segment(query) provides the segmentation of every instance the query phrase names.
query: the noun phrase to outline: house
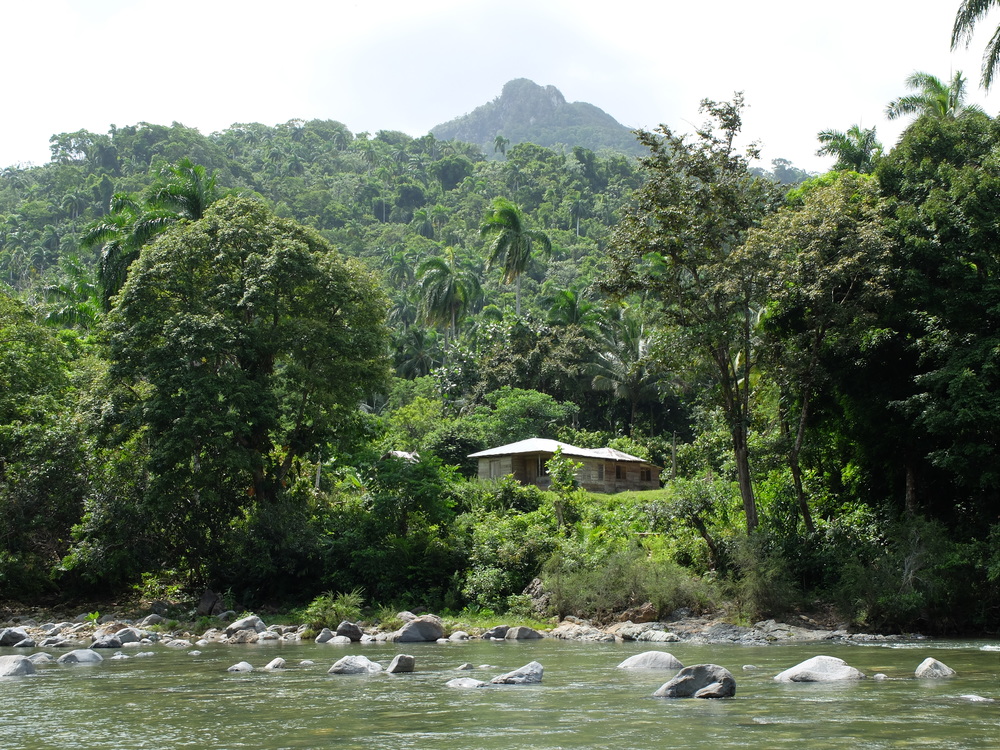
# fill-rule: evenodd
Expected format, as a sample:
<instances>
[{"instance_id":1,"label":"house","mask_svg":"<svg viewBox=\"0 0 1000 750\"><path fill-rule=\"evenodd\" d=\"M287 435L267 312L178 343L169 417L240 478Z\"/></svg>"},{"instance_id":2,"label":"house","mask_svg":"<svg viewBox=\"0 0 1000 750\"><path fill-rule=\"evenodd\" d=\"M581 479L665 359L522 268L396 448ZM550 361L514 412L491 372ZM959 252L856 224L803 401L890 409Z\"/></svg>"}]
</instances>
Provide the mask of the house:
<instances>
[{"instance_id":1,"label":"house","mask_svg":"<svg viewBox=\"0 0 1000 750\"><path fill-rule=\"evenodd\" d=\"M481 481L511 475L522 484L533 484L545 490L551 483L545 469L545 464L560 447L563 455L582 465L576 475L580 486L589 491L611 493L627 490L659 489L660 468L642 459L611 448L587 449L548 439L531 438L473 454L468 457L478 459L478 476Z\"/></svg>"}]
</instances>

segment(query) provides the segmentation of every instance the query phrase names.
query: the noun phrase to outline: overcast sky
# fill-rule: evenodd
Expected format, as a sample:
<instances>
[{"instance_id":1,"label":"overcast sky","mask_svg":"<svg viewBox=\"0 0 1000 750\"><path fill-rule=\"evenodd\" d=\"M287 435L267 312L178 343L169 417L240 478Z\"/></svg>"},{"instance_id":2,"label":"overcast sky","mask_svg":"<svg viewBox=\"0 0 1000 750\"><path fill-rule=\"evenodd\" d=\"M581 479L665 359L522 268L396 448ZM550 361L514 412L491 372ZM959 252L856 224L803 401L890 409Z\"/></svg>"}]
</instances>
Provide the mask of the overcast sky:
<instances>
[{"instance_id":1,"label":"overcast sky","mask_svg":"<svg viewBox=\"0 0 1000 750\"><path fill-rule=\"evenodd\" d=\"M819 130L875 126L887 148L895 142L905 123L886 121L885 103L906 91L904 81L916 69L947 79L958 69L969 78L970 100L996 115L1000 99L979 89L980 55L1000 15L989 16L968 51L949 52L949 34L959 0L936 0L921 4L891 0L843 0L835 4L797 0L633 3L568 0L509 0L501 3L476 0L286 0L279 2L212 0L33 0L5 3L0 15L4 38L0 53L5 109L0 125L0 165L47 162L49 135L83 129L105 134L111 125L179 122L208 134L239 122L283 123L292 118L340 120L352 131L400 130L416 136L497 97L506 81L521 77L558 88L568 100L593 103L627 126L651 128L662 122L687 133L702 120L697 107L702 98L721 100L743 90L748 106L743 133L763 146L763 167L779 156L811 171L824 171L833 161L815 156Z\"/></svg>"}]
</instances>

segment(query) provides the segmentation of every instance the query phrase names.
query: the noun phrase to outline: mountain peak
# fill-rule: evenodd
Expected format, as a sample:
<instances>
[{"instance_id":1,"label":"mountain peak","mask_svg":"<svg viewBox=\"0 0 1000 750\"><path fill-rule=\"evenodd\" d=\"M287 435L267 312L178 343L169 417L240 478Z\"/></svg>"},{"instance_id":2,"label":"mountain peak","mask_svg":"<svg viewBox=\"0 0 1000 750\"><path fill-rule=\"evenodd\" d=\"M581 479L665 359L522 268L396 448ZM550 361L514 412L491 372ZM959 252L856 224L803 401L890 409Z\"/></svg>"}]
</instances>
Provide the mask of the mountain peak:
<instances>
[{"instance_id":1,"label":"mountain peak","mask_svg":"<svg viewBox=\"0 0 1000 750\"><path fill-rule=\"evenodd\" d=\"M470 113L434 127L431 132L440 140L454 139L478 144L486 154L493 154L496 136L507 138L511 145L527 141L550 148L560 144L567 146L581 146L594 150L608 148L633 154L643 153L629 128L619 123L610 115L592 104L577 102L569 103L559 89L552 85L542 86L526 78L518 78L508 82L503 86L501 94L491 102L478 107Z\"/></svg>"}]
</instances>

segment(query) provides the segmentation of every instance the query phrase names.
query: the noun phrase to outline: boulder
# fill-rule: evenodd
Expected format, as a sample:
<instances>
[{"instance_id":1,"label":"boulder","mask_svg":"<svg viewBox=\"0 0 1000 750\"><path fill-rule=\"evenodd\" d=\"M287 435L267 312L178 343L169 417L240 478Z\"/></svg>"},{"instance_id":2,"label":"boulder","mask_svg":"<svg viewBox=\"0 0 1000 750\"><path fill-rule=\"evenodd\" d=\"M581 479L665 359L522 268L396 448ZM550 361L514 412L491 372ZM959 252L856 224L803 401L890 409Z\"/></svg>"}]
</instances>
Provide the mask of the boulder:
<instances>
[{"instance_id":1,"label":"boulder","mask_svg":"<svg viewBox=\"0 0 1000 750\"><path fill-rule=\"evenodd\" d=\"M336 635L326 642L335 645L349 645L353 642L351 638L346 636Z\"/></svg>"},{"instance_id":2,"label":"boulder","mask_svg":"<svg viewBox=\"0 0 1000 750\"><path fill-rule=\"evenodd\" d=\"M343 621L337 626L336 635L349 638L352 642L358 642L361 640L363 633L361 629L358 625L347 621Z\"/></svg>"},{"instance_id":3,"label":"boulder","mask_svg":"<svg viewBox=\"0 0 1000 750\"><path fill-rule=\"evenodd\" d=\"M139 622L139 628L148 628L153 626L162 624L167 621L161 614L152 613Z\"/></svg>"},{"instance_id":4,"label":"boulder","mask_svg":"<svg viewBox=\"0 0 1000 750\"><path fill-rule=\"evenodd\" d=\"M516 626L510 628L504 636L505 640L521 640L538 639L543 638L542 634L532 628L525 626Z\"/></svg>"},{"instance_id":5,"label":"boulder","mask_svg":"<svg viewBox=\"0 0 1000 750\"><path fill-rule=\"evenodd\" d=\"M43 652L37 652L26 657L35 665L46 664L50 664L55 662L55 660L50 654Z\"/></svg>"},{"instance_id":6,"label":"boulder","mask_svg":"<svg viewBox=\"0 0 1000 750\"><path fill-rule=\"evenodd\" d=\"M174 639L167 641L164 645L169 648L178 649L182 649L191 648L192 644L189 640L185 639Z\"/></svg>"},{"instance_id":7,"label":"boulder","mask_svg":"<svg viewBox=\"0 0 1000 750\"><path fill-rule=\"evenodd\" d=\"M57 661L61 664L96 664L103 662L103 657L97 652L90 649L76 649L61 656Z\"/></svg>"},{"instance_id":8,"label":"boulder","mask_svg":"<svg viewBox=\"0 0 1000 750\"><path fill-rule=\"evenodd\" d=\"M645 642L680 642L680 637L671 632L660 630L651 629L640 633L635 638L636 641Z\"/></svg>"},{"instance_id":9,"label":"boulder","mask_svg":"<svg viewBox=\"0 0 1000 750\"><path fill-rule=\"evenodd\" d=\"M120 639L113 635L106 635L97 639L91 644L90 648L95 649L119 649L123 645Z\"/></svg>"},{"instance_id":10,"label":"boulder","mask_svg":"<svg viewBox=\"0 0 1000 750\"><path fill-rule=\"evenodd\" d=\"M240 629L225 638L223 642L230 644L248 644L257 643L261 639L261 634L251 629Z\"/></svg>"},{"instance_id":11,"label":"boulder","mask_svg":"<svg viewBox=\"0 0 1000 750\"><path fill-rule=\"evenodd\" d=\"M209 589L206 589L201 598L195 612L197 617L201 617L214 616L220 614L224 609L222 599L220 596Z\"/></svg>"},{"instance_id":12,"label":"boulder","mask_svg":"<svg viewBox=\"0 0 1000 750\"><path fill-rule=\"evenodd\" d=\"M637 607L631 608L622 613L618 618L618 622L631 622L637 624L652 622L658 620L658 612L655 606L651 602L647 602Z\"/></svg>"},{"instance_id":13,"label":"boulder","mask_svg":"<svg viewBox=\"0 0 1000 750\"><path fill-rule=\"evenodd\" d=\"M773 679L780 682L817 682L857 680L864 679L865 675L857 669L847 665L845 661L839 658L820 655L807 660L776 675Z\"/></svg>"},{"instance_id":14,"label":"boulder","mask_svg":"<svg viewBox=\"0 0 1000 750\"><path fill-rule=\"evenodd\" d=\"M35 648L37 644L33 638L30 636L19 642L14 644L13 648Z\"/></svg>"},{"instance_id":15,"label":"boulder","mask_svg":"<svg viewBox=\"0 0 1000 750\"><path fill-rule=\"evenodd\" d=\"M930 679L937 679L950 677L956 674L954 670L936 659L928 657L915 669L915 675L917 678Z\"/></svg>"},{"instance_id":16,"label":"boulder","mask_svg":"<svg viewBox=\"0 0 1000 750\"><path fill-rule=\"evenodd\" d=\"M35 673L35 666L31 659L22 655L6 655L0 657L0 677L27 676Z\"/></svg>"},{"instance_id":17,"label":"boulder","mask_svg":"<svg viewBox=\"0 0 1000 750\"><path fill-rule=\"evenodd\" d=\"M653 693L653 697L682 698L723 698L735 696L736 684L732 674L725 668L715 664L701 664L684 668L672 679Z\"/></svg>"},{"instance_id":18,"label":"boulder","mask_svg":"<svg viewBox=\"0 0 1000 750\"><path fill-rule=\"evenodd\" d=\"M588 624L580 624L567 621L563 621L555 628L550 632L550 636L559 639L592 642L613 642L617 639L612 633L606 632Z\"/></svg>"},{"instance_id":19,"label":"boulder","mask_svg":"<svg viewBox=\"0 0 1000 750\"><path fill-rule=\"evenodd\" d=\"M348 655L339 660L328 670L328 674L369 674L381 672L383 668L377 663L373 662L363 655Z\"/></svg>"},{"instance_id":20,"label":"boulder","mask_svg":"<svg viewBox=\"0 0 1000 750\"><path fill-rule=\"evenodd\" d=\"M618 668L625 669L676 670L684 669L684 665L670 653L661 651L648 651L630 657L618 664Z\"/></svg>"},{"instance_id":21,"label":"boulder","mask_svg":"<svg viewBox=\"0 0 1000 750\"><path fill-rule=\"evenodd\" d=\"M472 678L455 678L446 683L446 687L457 688L477 688L486 687L489 683Z\"/></svg>"},{"instance_id":22,"label":"boulder","mask_svg":"<svg viewBox=\"0 0 1000 750\"><path fill-rule=\"evenodd\" d=\"M315 641L318 644L327 643L332 640L335 636L333 632L328 628L323 628L320 633L316 636Z\"/></svg>"},{"instance_id":23,"label":"boulder","mask_svg":"<svg viewBox=\"0 0 1000 750\"><path fill-rule=\"evenodd\" d=\"M510 627L506 625L498 625L486 631L482 635L482 639L486 640L497 639L504 639Z\"/></svg>"},{"instance_id":24,"label":"boulder","mask_svg":"<svg viewBox=\"0 0 1000 750\"><path fill-rule=\"evenodd\" d=\"M551 593L545 590L542 581L538 578L534 578L525 588L522 593L530 597L530 605L533 612L540 617L545 617L550 613L551 597Z\"/></svg>"},{"instance_id":25,"label":"boulder","mask_svg":"<svg viewBox=\"0 0 1000 750\"><path fill-rule=\"evenodd\" d=\"M234 665L233 665L227 669L228 672L239 673L248 673L254 671L253 666L249 663L245 661L242 661Z\"/></svg>"},{"instance_id":26,"label":"boulder","mask_svg":"<svg viewBox=\"0 0 1000 750\"><path fill-rule=\"evenodd\" d=\"M143 635L138 629L131 627L126 627L115 632L114 636L124 645L130 643L140 643L142 639Z\"/></svg>"},{"instance_id":27,"label":"boulder","mask_svg":"<svg viewBox=\"0 0 1000 750\"><path fill-rule=\"evenodd\" d=\"M390 639L395 642L434 642L443 637L444 631L441 619L434 615L424 615L415 618L404 624L403 627L393 633Z\"/></svg>"},{"instance_id":28,"label":"boulder","mask_svg":"<svg viewBox=\"0 0 1000 750\"><path fill-rule=\"evenodd\" d=\"M28 633L24 630L20 628L12 628L0 629L0 647L11 647L20 642L28 638Z\"/></svg>"},{"instance_id":29,"label":"boulder","mask_svg":"<svg viewBox=\"0 0 1000 750\"><path fill-rule=\"evenodd\" d=\"M471 670L475 667L470 663L466 662L455 668L457 670Z\"/></svg>"},{"instance_id":30,"label":"boulder","mask_svg":"<svg viewBox=\"0 0 1000 750\"><path fill-rule=\"evenodd\" d=\"M494 677L490 682L493 684L538 684L542 682L543 672L543 666L535 660L518 669L508 673Z\"/></svg>"},{"instance_id":31,"label":"boulder","mask_svg":"<svg viewBox=\"0 0 1000 750\"><path fill-rule=\"evenodd\" d=\"M389 666L386 668L386 672L391 674L410 673L414 671L415 661L414 656L403 654L398 654L393 659Z\"/></svg>"},{"instance_id":32,"label":"boulder","mask_svg":"<svg viewBox=\"0 0 1000 750\"><path fill-rule=\"evenodd\" d=\"M231 636L235 633L242 630L250 630L257 633L265 631L266 627L261 619L255 615L251 615L235 621L227 626L225 631L227 636Z\"/></svg>"},{"instance_id":33,"label":"boulder","mask_svg":"<svg viewBox=\"0 0 1000 750\"><path fill-rule=\"evenodd\" d=\"M264 667L264 670L271 671L284 669L286 666L286 660L280 657L276 657Z\"/></svg>"},{"instance_id":34,"label":"boulder","mask_svg":"<svg viewBox=\"0 0 1000 750\"><path fill-rule=\"evenodd\" d=\"M404 611L397 613L396 617L403 622L407 623L417 618L417 615L409 611Z\"/></svg>"},{"instance_id":35,"label":"boulder","mask_svg":"<svg viewBox=\"0 0 1000 750\"><path fill-rule=\"evenodd\" d=\"M455 631L449 636L448 640L452 642L456 642L469 640L469 634L464 631Z\"/></svg>"}]
</instances>

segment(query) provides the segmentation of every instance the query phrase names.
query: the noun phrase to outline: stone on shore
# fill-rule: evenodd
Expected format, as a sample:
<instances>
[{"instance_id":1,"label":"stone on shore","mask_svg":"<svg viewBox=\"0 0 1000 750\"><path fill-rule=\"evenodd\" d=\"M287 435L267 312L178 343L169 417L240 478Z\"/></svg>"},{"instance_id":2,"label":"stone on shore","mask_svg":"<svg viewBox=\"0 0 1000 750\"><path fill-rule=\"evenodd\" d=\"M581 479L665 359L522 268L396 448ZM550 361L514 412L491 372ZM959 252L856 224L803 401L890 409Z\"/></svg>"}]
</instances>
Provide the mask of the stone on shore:
<instances>
[{"instance_id":1,"label":"stone on shore","mask_svg":"<svg viewBox=\"0 0 1000 750\"><path fill-rule=\"evenodd\" d=\"M541 633L527 626L516 626L510 628L507 632L504 637L505 640L522 640L539 639L543 637Z\"/></svg>"},{"instance_id":2,"label":"stone on shore","mask_svg":"<svg viewBox=\"0 0 1000 750\"><path fill-rule=\"evenodd\" d=\"M934 658L928 657L915 669L915 677L925 679L938 679L951 677L956 675L956 671Z\"/></svg>"},{"instance_id":3,"label":"stone on shore","mask_svg":"<svg viewBox=\"0 0 1000 750\"><path fill-rule=\"evenodd\" d=\"M490 682L493 684L538 684L542 682L544 668L538 661L533 661L528 664L516 670L494 677Z\"/></svg>"},{"instance_id":4,"label":"stone on shore","mask_svg":"<svg viewBox=\"0 0 1000 750\"><path fill-rule=\"evenodd\" d=\"M338 626L336 632L337 636L350 638L349 639L354 642L359 642L363 635L361 628L356 624L346 621L342 621Z\"/></svg>"},{"instance_id":5,"label":"stone on shore","mask_svg":"<svg viewBox=\"0 0 1000 750\"><path fill-rule=\"evenodd\" d=\"M732 674L726 669L718 665L712 664L701 664L684 668L672 679L652 694L656 697L679 698L725 698L734 696L736 691L736 684Z\"/></svg>"},{"instance_id":6,"label":"stone on shore","mask_svg":"<svg viewBox=\"0 0 1000 750\"><path fill-rule=\"evenodd\" d=\"M257 633L265 631L266 627L260 617L254 615L250 615L234 622L228 625L225 630L226 636L231 638L236 632L247 630Z\"/></svg>"},{"instance_id":7,"label":"stone on shore","mask_svg":"<svg viewBox=\"0 0 1000 750\"><path fill-rule=\"evenodd\" d=\"M507 625L499 625L485 631L482 635L482 640L504 639L510 627Z\"/></svg>"},{"instance_id":8,"label":"stone on shore","mask_svg":"<svg viewBox=\"0 0 1000 750\"><path fill-rule=\"evenodd\" d=\"M0 631L0 647L10 647L14 646L18 643L23 641L29 637L27 632L20 628L5 628Z\"/></svg>"},{"instance_id":9,"label":"stone on shore","mask_svg":"<svg viewBox=\"0 0 1000 750\"><path fill-rule=\"evenodd\" d=\"M618 668L625 669L666 670L680 670L685 667L678 659L668 652L658 651L648 651L630 657L618 664Z\"/></svg>"},{"instance_id":10,"label":"stone on shore","mask_svg":"<svg viewBox=\"0 0 1000 750\"><path fill-rule=\"evenodd\" d=\"M603 631L591 625L572 622L564 620L555 628L550 632L550 636L558 639L591 642L614 642L617 638L611 633Z\"/></svg>"},{"instance_id":11,"label":"stone on shore","mask_svg":"<svg viewBox=\"0 0 1000 750\"><path fill-rule=\"evenodd\" d=\"M389 640L396 642L435 642L444 636L444 629L441 619L434 615L422 615L407 622L398 630L391 634Z\"/></svg>"},{"instance_id":12,"label":"stone on shore","mask_svg":"<svg viewBox=\"0 0 1000 750\"><path fill-rule=\"evenodd\" d=\"M31 675L35 673L35 666L31 659L22 655L6 655L0 657L0 677L10 677Z\"/></svg>"},{"instance_id":13,"label":"stone on shore","mask_svg":"<svg viewBox=\"0 0 1000 750\"><path fill-rule=\"evenodd\" d=\"M76 649L59 657L57 661L61 664L96 664L100 663L105 659L98 653L90 649Z\"/></svg>"},{"instance_id":14,"label":"stone on shore","mask_svg":"<svg viewBox=\"0 0 1000 750\"><path fill-rule=\"evenodd\" d=\"M414 671L415 661L414 656L405 654L399 654L394 657L392 661L385 671L391 674L410 673Z\"/></svg>"},{"instance_id":15,"label":"stone on shore","mask_svg":"<svg viewBox=\"0 0 1000 750\"><path fill-rule=\"evenodd\" d=\"M845 661L839 658L819 655L800 663L775 675L773 679L780 682L819 682L860 680L865 678L864 674L855 668L847 665Z\"/></svg>"},{"instance_id":16,"label":"stone on shore","mask_svg":"<svg viewBox=\"0 0 1000 750\"><path fill-rule=\"evenodd\" d=\"M377 663L373 662L363 655L349 655L340 659L328 670L328 674L345 674L349 675L358 674L369 674L381 672L383 668Z\"/></svg>"}]
</instances>

